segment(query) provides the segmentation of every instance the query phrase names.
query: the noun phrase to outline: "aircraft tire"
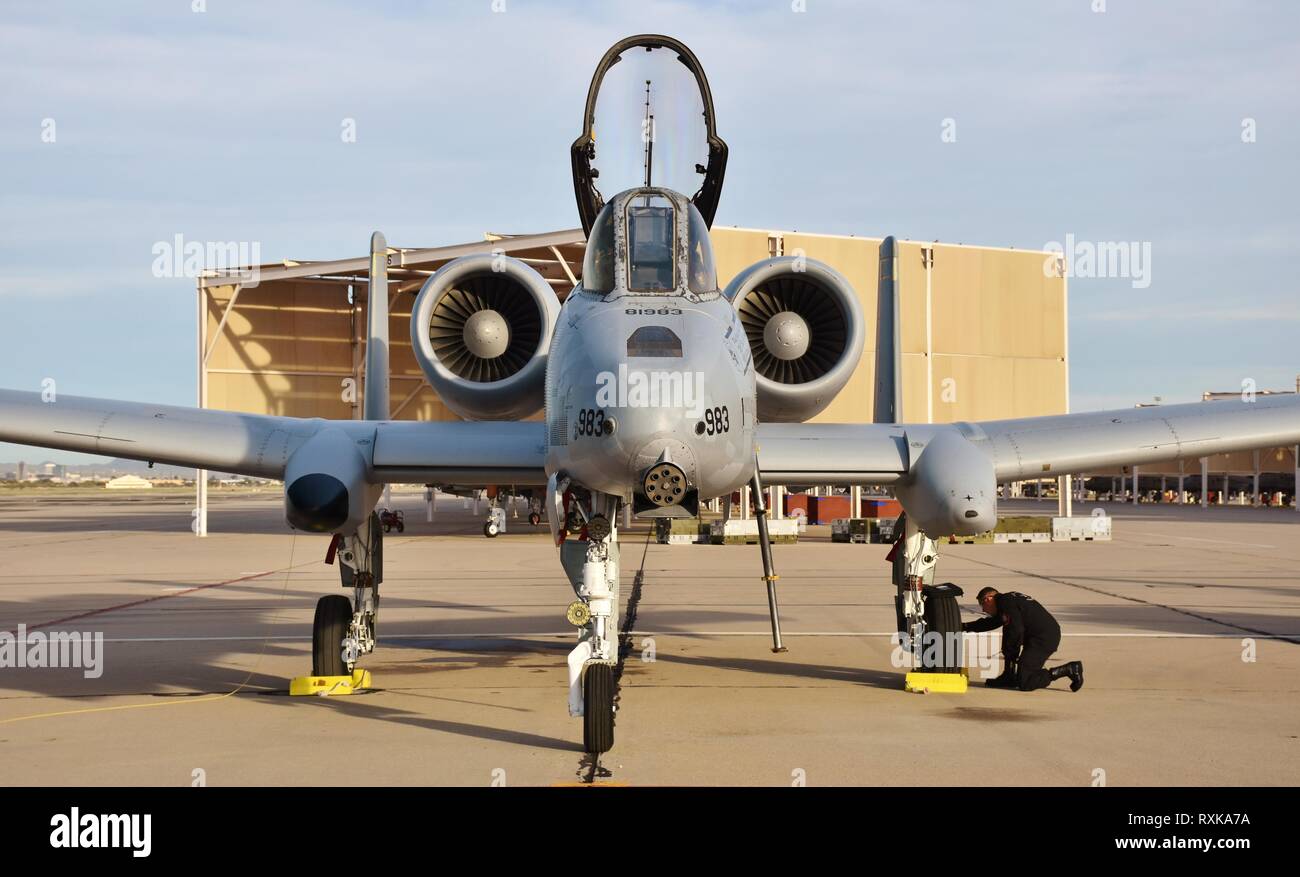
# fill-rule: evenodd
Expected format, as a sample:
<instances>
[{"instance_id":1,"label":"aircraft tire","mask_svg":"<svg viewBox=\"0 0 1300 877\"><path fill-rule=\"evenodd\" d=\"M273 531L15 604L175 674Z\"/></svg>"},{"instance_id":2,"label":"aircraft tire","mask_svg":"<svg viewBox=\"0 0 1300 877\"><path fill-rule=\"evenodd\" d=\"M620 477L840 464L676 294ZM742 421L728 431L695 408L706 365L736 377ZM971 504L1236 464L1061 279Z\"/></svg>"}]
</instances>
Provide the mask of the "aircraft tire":
<instances>
[{"instance_id":1,"label":"aircraft tire","mask_svg":"<svg viewBox=\"0 0 1300 877\"><path fill-rule=\"evenodd\" d=\"M933 632L943 635L943 647L940 655L936 655L936 650L931 648L923 648L923 669L938 672L957 672L961 671L962 657L960 648L962 627L959 605L955 595L943 594L936 594L928 597L925 602L925 619L927 636Z\"/></svg>"},{"instance_id":2,"label":"aircraft tire","mask_svg":"<svg viewBox=\"0 0 1300 877\"><path fill-rule=\"evenodd\" d=\"M598 754L611 750L614 742L614 694L613 667L607 664L593 663L586 667L583 680L584 702L584 748L587 753Z\"/></svg>"},{"instance_id":3,"label":"aircraft tire","mask_svg":"<svg viewBox=\"0 0 1300 877\"><path fill-rule=\"evenodd\" d=\"M485 537L494 538L497 536L499 531L497 525L493 522L486 522L483 529Z\"/></svg>"},{"instance_id":4,"label":"aircraft tire","mask_svg":"<svg viewBox=\"0 0 1300 877\"><path fill-rule=\"evenodd\" d=\"M312 675L317 676L340 676L349 675L341 653L341 643L346 635L353 616L353 609L350 599L341 595L326 595L318 600L313 623L313 664Z\"/></svg>"}]
</instances>

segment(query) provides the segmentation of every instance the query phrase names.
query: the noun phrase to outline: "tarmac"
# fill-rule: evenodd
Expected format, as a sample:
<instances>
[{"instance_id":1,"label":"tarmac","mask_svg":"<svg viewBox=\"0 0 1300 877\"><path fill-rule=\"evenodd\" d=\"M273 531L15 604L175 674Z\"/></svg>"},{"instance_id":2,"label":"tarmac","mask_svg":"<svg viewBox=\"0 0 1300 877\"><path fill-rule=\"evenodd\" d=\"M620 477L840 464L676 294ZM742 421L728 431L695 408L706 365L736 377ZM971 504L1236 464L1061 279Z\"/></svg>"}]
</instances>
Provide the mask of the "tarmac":
<instances>
[{"instance_id":1,"label":"tarmac","mask_svg":"<svg viewBox=\"0 0 1300 877\"><path fill-rule=\"evenodd\" d=\"M622 601L636 610L624 640L614 749L596 761L581 752L582 722L567 716L565 655L576 639L563 614L573 597L546 529L512 517L505 534L489 541L460 498L441 496L434 523L427 523L419 493L395 494L409 526L386 540L377 652L363 659L376 690L349 697L288 697L288 680L309 672L311 621L318 596L341 592L337 570L323 563L328 538L287 531L279 493L225 495L213 490L208 537L193 536L189 494L70 497L0 494L0 631L80 631L103 636L98 668L0 667L0 783L11 785L646 785L1091 786L1300 784L1300 525L1296 510L1101 504L1114 519L1113 542L944 546L938 578L964 587L963 617L976 617L975 592L986 585L1029 593L1058 617L1065 635L1056 661L1083 660L1087 684L1072 694L1064 681L1032 694L984 688L976 675L966 694L908 694L893 643L894 609L885 546L830 543L828 527L812 527L798 545L775 546L786 654L773 654L757 546L656 545L643 525L623 533ZM1005 503L1003 513L1054 513L1054 503Z\"/></svg>"}]
</instances>

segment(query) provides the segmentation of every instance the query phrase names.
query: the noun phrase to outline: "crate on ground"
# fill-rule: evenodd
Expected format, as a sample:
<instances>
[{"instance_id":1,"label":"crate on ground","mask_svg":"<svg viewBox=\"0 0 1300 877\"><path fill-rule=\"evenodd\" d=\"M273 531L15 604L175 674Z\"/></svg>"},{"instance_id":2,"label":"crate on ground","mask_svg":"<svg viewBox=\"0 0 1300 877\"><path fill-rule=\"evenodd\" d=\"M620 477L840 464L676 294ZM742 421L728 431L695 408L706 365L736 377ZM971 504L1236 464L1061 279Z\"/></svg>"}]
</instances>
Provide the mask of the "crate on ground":
<instances>
[{"instance_id":1,"label":"crate on ground","mask_svg":"<svg viewBox=\"0 0 1300 877\"><path fill-rule=\"evenodd\" d=\"M1052 541L1110 541L1112 537L1112 520L1109 516L1098 515L1096 516L1066 517L1052 517Z\"/></svg>"},{"instance_id":2,"label":"crate on ground","mask_svg":"<svg viewBox=\"0 0 1300 877\"><path fill-rule=\"evenodd\" d=\"M993 531L971 536L954 536L949 539L949 544L1007 544L1049 542L1052 540L1052 519L1047 517L1029 516L1009 516L1000 519Z\"/></svg>"},{"instance_id":3,"label":"crate on ground","mask_svg":"<svg viewBox=\"0 0 1300 877\"><path fill-rule=\"evenodd\" d=\"M655 523L655 529L656 541L661 544L688 544L707 543L709 539L709 525L703 524L697 519L693 518L656 518Z\"/></svg>"},{"instance_id":4,"label":"crate on ground","mask_svg":"<svg viewBox=\"0 0 1300 877\"><path fill-rule=\"evenodd\" d=\"M733 519L728 521L716 521L710 526L711 544L758 544L758 528L756 519L741 520ZM790 519L768 520L769 539L775 544L797 543L798 539L799 526L797 521Z\"/></svg>"},{"instance_id":5,"label":"crate on ground","mask_svg":"<svg viewBox=\"0 0 1300 877\"><path fill-rule=\"evenodd\" d=\"M837 518L831 521L831 541L846 543L867 543L871 541L871 533L877 521L864 518Z\"/></svg>"}]
</instances>

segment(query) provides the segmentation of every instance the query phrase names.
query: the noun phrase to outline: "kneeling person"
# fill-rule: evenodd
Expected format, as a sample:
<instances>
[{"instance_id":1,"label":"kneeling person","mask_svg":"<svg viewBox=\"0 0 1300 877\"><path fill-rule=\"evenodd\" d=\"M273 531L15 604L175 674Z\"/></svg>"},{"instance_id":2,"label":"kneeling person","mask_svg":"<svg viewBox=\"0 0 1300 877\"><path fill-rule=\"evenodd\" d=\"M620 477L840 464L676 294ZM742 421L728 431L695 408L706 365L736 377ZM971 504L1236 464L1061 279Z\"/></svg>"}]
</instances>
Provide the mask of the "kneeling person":
<instances>
[{"instance_id":1,"label":"kneeling person","mask_svg":"<svg viewBox=\"0 0 1300 877\"><path fill-rule=\"evenodd\" d=\"M987 685L994 687L1018 687L1023 692L1046 687L1059 678L1069 676L1071 691L1078 691L1083 685L1082 662L1075 661L1050 669L1044 667L1046 660L1059 648L1061 632L1058 622L1043 606L1032 598L1017 592L998 593L993 587L985 587L978 593L978 602L988 617L963 624L963 632L983 632L1003 628L1002 649L1005 669L1000 677L986 681Z\"/></svg>"}]
</instances>

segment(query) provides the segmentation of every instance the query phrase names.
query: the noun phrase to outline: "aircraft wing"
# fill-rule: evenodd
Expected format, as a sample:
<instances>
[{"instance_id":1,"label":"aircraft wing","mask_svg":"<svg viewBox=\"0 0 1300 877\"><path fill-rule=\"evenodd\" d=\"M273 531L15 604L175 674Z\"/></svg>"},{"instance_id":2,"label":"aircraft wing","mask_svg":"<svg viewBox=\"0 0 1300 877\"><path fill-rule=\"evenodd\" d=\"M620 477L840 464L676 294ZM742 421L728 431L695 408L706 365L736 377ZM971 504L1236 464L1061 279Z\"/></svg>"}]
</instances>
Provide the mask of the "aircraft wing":
<instances>
[{"instance_id":1,"label":"aircraft wing","mask_svg":"<svg viewBox=\"0 0 1300 877\"><path fill-rule=\"evenodd\" d=\"M282 480L292 454L323 430L338 429L357 445L367 466L367 479L373 483L398 482L480 484L544 484L545 432L542 422L421 422L345 421L283 417L58 395L54 401L44 402L40 393L0 390L0 441Z\"/></svg>"},{"instance_id":2,"label":"aircraft wing","mask_svg":"<svg viewBox=\"0 0 1300 877\"><path fill-rule=\"evenodd\" d=\"M940 425L920 424L760 424L757 429L758 457L764 480L773 483L889 484L904 478L912 469L913 461L937 434L954 431L966 439L992 463L997 482L1009 482L1119 466L1194 459L1220 453L1300 444L1300 395L1259 396L1250 401L1239 399L1029 418Z\"/></svg>"}]
</instances>

